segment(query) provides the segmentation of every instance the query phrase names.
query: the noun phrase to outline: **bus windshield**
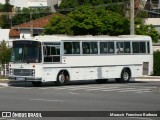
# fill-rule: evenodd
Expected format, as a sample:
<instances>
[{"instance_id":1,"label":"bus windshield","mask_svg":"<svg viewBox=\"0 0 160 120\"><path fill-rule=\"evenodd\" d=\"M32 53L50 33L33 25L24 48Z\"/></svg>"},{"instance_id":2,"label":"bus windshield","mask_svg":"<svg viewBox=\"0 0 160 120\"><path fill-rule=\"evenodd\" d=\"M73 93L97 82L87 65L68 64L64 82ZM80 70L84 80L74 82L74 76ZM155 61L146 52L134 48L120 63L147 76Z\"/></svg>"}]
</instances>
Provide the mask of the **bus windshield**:
<instances>
[{"instance_id":1,"label":"bus windshield","mask_svg":"<svg viewBox=\"0 0 160 120\"><path fill-rule=\"evenodd\" d=\"M14 40L13 45L11 60L13 62L28 63L37 63L41 62L41 43L36 41L15 41Z\"/></svg>"}]
</instances>

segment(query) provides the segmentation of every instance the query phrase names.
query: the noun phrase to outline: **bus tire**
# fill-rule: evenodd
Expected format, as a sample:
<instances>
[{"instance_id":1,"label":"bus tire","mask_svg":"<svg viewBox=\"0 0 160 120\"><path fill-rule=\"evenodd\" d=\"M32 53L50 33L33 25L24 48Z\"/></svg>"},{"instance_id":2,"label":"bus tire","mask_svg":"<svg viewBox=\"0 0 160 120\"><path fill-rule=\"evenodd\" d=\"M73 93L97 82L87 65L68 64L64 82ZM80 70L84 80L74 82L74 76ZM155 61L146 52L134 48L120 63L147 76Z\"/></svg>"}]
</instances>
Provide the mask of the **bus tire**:
<instances>
[{"instance_id":1,"label":"bus tire","mask_svg":"<svg viewBox=\"0 0 160 120\"><path fill-rule=\"evenodd\" d=\"M38 87L42 85L42 82L32 82L32 85L36 87Z\"/></svg>"},{"instance_id":2,"label":"bus tire","mask_svg":"<svg viewBox=\"0 0 160 120\"><path fill-rule=\"evenodd\" d=\"M131 75L130 69L128 68L124 68L121 73L121 78L118 80L122 83L128 83L130 79Z\"/></svg>"},{"instance_id":3,"label":"bus tire","mask_svg":"<svg viewBox=\"0 0 160 120\"><path fill-rule=\"evenodd\" d=\"M101 83L105 83L109 80L107 79L97 79L96 81L95 79L96 83L101 84Z\"/></svg>"},{"instance_id":4,"label":"bus tire","mask_svg":"<svg viewBox=\"0 0 160 120\"><path fill-rule=\"evenodd\" d=\"M65 85L66 81L66 77L64 73L63 72L59 72L59 75L58 73L57 78L56 85L61 86Z\"/></svg>"}]
</instances>

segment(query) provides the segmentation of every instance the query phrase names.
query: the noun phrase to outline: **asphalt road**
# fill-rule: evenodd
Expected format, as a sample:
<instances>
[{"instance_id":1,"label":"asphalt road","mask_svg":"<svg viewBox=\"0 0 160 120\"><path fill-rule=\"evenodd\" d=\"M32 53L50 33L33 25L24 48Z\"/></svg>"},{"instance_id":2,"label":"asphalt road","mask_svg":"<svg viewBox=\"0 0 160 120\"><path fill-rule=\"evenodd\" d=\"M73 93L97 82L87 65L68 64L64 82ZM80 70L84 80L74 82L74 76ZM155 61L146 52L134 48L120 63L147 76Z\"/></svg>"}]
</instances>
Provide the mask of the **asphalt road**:
<instances>
[{"instance_id":1,"label":"asphalt road","mask_svg":"<svg viewBox=\"0 0 160 120\"><path fill-rule=\"evenodd\" d=\"M97 84L93 81L77 81L69 83L68 85L58 87L53 84L45 84L41 87L34 87L29 83L25 84L21 83L15 84L15 83L8 86L0 86L0 111L127 111L160 111L160 82L134 82L126 84L119 84L114 82L110 82L103 84ZM66 120L123 120L159 120L160 118L156 117L124 117L126 118L120 117L72 117L54 117L50 118L38 118L36 119ZM5 118L0 118L0 120L21 120L22 118ZM30 119L32 118L24 118L22 119Z\"/></svg>"}]
</instances>

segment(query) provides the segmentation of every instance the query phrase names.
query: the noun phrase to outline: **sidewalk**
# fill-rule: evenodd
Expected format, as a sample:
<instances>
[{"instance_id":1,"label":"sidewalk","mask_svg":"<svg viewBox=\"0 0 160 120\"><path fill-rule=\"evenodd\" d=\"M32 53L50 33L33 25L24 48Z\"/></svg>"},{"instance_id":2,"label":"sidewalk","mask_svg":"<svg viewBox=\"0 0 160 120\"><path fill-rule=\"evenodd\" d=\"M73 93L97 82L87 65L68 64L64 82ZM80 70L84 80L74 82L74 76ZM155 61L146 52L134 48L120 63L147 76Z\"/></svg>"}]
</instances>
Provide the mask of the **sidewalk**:
<instances>
[{"instance_id":1,"label":"sidewalk","mask_svg":"<svg viewBox=\"0 0 160 120\"><path fill-rule=\"evenodd\" d=\"M135 78L135 81L160 81L160 76L142 76L144 77L139 77Z\"/></svg>"}]
</instances>

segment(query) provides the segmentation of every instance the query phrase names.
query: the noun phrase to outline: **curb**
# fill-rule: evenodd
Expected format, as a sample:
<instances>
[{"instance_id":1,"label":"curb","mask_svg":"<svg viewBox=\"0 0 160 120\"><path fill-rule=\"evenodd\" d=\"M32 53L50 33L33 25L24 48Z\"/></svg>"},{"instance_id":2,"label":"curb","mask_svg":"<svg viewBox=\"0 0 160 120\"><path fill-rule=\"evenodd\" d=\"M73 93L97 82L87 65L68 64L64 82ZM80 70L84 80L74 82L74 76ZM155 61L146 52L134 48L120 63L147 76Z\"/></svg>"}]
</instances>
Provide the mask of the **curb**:
<instances>
[{"instance_id":1,"label":"curb","mask_svg":"<svg viewBox=\"0 0 160 120\"><path fill-rule=\"evenodd\" d=\"M0 83L8 83L10 81L7 79L0 79Z\"/></svg>"},{"instance_id":2,"label":"curb","mask_svg":"<svg viewBox=\"0 0 160 120\"><path fill-rule=\"evenodd\" d=\"M152 79L144 78L146 79L142 78L144 79L138 78L134 79L136 81L151 81L149 82L154 81L160 81L160 79Z\"/></svg>"},{"instance_id":3,"label":"curb","mask_svg":"<svg viewBox=\"0 0 160 120\"><path fill-rule=\"evenodd\" d=\"M9 86L8 83L0 83L0 86L7 87Z\"/></svg>"}]
</instances>

